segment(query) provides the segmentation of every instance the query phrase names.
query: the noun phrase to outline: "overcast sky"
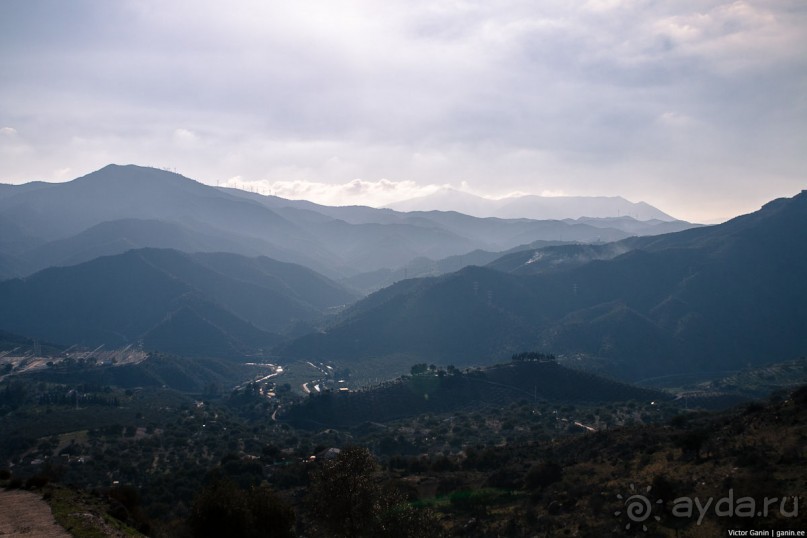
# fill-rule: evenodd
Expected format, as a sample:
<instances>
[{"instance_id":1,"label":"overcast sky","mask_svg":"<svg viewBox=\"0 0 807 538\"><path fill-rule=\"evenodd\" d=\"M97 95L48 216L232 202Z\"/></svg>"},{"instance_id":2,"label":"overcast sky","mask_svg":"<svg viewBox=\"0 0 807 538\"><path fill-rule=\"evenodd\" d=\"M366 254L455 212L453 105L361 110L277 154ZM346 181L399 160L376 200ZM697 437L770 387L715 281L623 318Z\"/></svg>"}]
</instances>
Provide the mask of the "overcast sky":
<instances>
[{"instance_id":1,"label":"overcast sky","mask_svg":"<svg viewBox=\"0 0 807 538\"><path fill-rule=\"evenodd\" d=\"M515 192L578 195L621 195L633 201L646 201L677 217L704 222L751 211L772 198L797 194L807 183L807 4L804 0L722 1L705 0L453 1L281 2L4 0L0 2L0 182L66 181L112 163L167 167L205 183L249 186L267 193L322 202L381 204L430 192L445 184L494 198Z\"/></svg>"}]
</instances>

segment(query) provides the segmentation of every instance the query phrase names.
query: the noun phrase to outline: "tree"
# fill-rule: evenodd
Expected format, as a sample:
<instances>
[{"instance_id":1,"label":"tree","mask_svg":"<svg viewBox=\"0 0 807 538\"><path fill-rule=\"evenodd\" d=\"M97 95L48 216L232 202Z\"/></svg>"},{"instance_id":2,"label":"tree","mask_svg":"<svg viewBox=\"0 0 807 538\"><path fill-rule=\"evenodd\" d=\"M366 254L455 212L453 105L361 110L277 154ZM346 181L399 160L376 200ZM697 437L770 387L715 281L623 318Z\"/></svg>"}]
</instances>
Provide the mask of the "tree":
<instances>
[{"instance_id":1,"label":"tree","mask_svg":"<svg viewBox=\"0 0 807 538\"><path fill-rule=\"evenodd\" d=\"M700 460L701 456L701 450L709 436L707 431L703 430L692 430L681 435L677 438L676 443L682 450L684 454L694 454L696 460Z\"/></svg>"},{"instance_id":2,"label":"tree","mask_svg":"<svg viewBox=\"0 0 807 538\"><path fill-rule=\"evenodd\" d=\"M400 493L392 489L383 487L376 479L377 464L366 448L353 446L345 448L334 459L324 462L321 468L313 474L308 500L315 517L332 535L346 537L378 536L404 538L436 537L442 535L442 529L431 511L413 509Z\"/></svg>"},{"instance_id":3,"label":"tree","mask_svg":"<svg viewBox=\"0 0 807 538\"><path fill-rule=\"evenodd\" d=\"M245 496L230 479L220 479L203 488L195 497L191 511L189 523L194 537L202 538L231 535L238 536L245 536L249 529L249 516Z\"/></svg>"},{"instance_id":4,"label":"tree","mask_svg":"<svg viewBox=\"0 0 807 538\"><path fill-rule=\"evenodd\" d=\"M410 371L413 376L425 373L428 369L428 365L425 363L418 363L420 364L416 364L411 367Z\"/></svg>"},{"instance_id":5,"label":"tree","mask_svg":"<svg viewBox=\"0 0 807 538\"><path fill-rule=\"evenodd\" d=\"M349 537L360 536L362 531L369 528L374 513L378 511L378 488L373 480L373 475L377 468L376 463L367 449L354 446L343 449L336 458L323 463L321 469L313 475L309 499L313 512L326 528L337 535Z\"/></svg>"},{"instance_id":6,"label":"tree","mask_svg":"<svg viewBox=\"0 0 807 538\"><path fill-rule=\"evenodd\" d=\"M227 478L219 478L202 489L195 497L191 511L189 523L193 536L201 538L227 536L239 536L247 538L256 538L265 536L280 537L294 537L293 529L295 518L294 513L290 506L267 487L253 487L247 490L239 489L237 485Z\"/></svg>"},{"instance_id":7,"label":"tree","mask_svg":"<svg viewBox=\"0 0 807 538\"><path fill-rule=\"evenodd\" d=\"M528 472L525 477L525 485L528 490L540 490L558 481L562 478L563 470L561 466L554 462L542 462L533 466Z\"/></svg>"},{"instance_id":8,"label":"tree","mask_svg":"<svg viewBox=\"0 0 807 538\"><path fill-rule=\"evenodd\" d=\"M293 529L295 521L295 514L291 507L273 492L269 487L262 486L250 488L247 494L247 504L252 520L253 536L294 537Z\"/></svg>"},{"instance_id":9,"label":"tree","mask_svg":"<svg viewBox=\"0 0 807 538\"><path fill-rule=\"evenodd\" d=\"M382 536L388 538L439 538L445 534L443 529L433 512L427 509L416 509L404 502L394 504L379 514L376 519L374 536Z\"/></svg>"}]
</instances>

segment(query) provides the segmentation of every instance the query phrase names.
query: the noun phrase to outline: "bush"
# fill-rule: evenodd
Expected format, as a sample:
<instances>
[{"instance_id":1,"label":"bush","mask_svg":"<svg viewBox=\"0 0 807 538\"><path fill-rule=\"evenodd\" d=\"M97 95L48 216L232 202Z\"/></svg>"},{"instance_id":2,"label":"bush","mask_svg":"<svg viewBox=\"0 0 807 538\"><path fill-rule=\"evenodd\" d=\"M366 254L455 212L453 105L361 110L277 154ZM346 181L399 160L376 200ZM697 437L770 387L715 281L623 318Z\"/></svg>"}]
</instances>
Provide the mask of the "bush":
<instances>
[{"instance_id":1,"label":"bush","mask_svg":"<svg viewBox=\"0 0 807 538\"><path fill-rule=\"evenodd\" d=\"M373 477L377 464L367 449L353 446L344 448L336 458L325 462L322 466L312 477L308 501L317 519L333 534L351 536L359 535L362 529L369 528L379 509L378 502L381 497L381 492Z\"/></svg>"},{"instance_id":2,"label":"bush","mask_svg":"<svg viewBox=\"0 0 807 538\"><path fill-rule=\"evenodd\" d=\"M27 479L25 485L25 489L40 489L45 486L49 482L49 478L45 475L41 474L37 474Z\"/></svg>"},{"instance_id":3,"label":"bush","mask_svg":"<svg viewBox=\"0 0 807 538\"><path fill-rule=\"evenodd\" d=\"M266 487L253 487L246 491L238 488L230 479L222 478L202 489L194 500L188 523L194 537L239 536L249 538L264 536L292 537L295 519L294 512L288 504Z\"/></svg>"},{"instance_id":4,"label":"bush","mask_svg":"<svg viewBox=\"0 0 807 538\"><path fill-rule=\"evenodd\" d=\"M807 407L807 386L803 386L796 390L792 395L794 402L800 407Z\"/></svg>"},{"instance_id":5,"label":"bush","mask_svg":"<svg viewBox=\"0 0 807 538\"><path fill-rule=\"evenodd\" d=\"M413 509L405 500L405 496L391 487L382 487L376 479L377 464L366 448L353 446L344 448L337 457L323 463L320 469L312 473L308 502L315 517L330 536L424 538L442 535L442 530L432 511Z\"/></svg>"},{"instance_id":6,"label":"bush","mask_svg":"<svg viewBox=\"0 0 807 538\"><path fill-rule=\"evenodd\" d=\"M553 462L543 462L533 466L527 473L525 477L525 485L527 489L532 490L542 489L558 481L562 478L563 470L561 466Z\"/></svg>"},{"instance_id":7,"label":"bush","mask_svg":"<svg viewBox=\"0 0 807 538\"><path fill-rule=\"evenodd\" d=\"M488 506L494 503L499 495L495 490L489 489L482 489L474 491L458 491L450 495L449 499L451 506L460 510L470 512L479 515L483 515L487 513Z\"/></svg>"},{"instance_id":8,"label":"bush","mask_svg":"<svg viewBox=\"0 0 807 538\"><path fill-rule=\"evenodd\" d=\"M489 475L486 481L486 485L491 487L511 490L520 488L524 485L521 469L514 466L508 466L498 469Z\"/></svg>"}]
</instances>

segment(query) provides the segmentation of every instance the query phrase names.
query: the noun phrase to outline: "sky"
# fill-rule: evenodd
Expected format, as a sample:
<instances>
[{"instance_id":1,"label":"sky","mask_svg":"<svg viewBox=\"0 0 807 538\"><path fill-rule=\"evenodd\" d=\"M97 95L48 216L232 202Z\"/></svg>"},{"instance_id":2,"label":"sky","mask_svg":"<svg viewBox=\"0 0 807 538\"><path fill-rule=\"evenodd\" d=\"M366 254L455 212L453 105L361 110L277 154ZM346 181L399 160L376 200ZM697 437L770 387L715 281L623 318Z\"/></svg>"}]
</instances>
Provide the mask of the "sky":
<instances>
[{"instance_id":1,"label":"sky","mask_svg":"<svg viewBox=\"0 0 807 538\"><path fill-rule=\"evenodd\" d=\"M698 222L714 222L754 210L773 198L795 195L807 186L807 4L803 0L727 1L704 0L474 1L310 1L4 0L0 2L0 182L66 181L113 163L163 167L212 185L236 186L290 198L305 198L322 203L382 205L449 187L493 198L522 193L550 195L614 195L649 203L676 217Z\"/></svg>"}]
</instances>

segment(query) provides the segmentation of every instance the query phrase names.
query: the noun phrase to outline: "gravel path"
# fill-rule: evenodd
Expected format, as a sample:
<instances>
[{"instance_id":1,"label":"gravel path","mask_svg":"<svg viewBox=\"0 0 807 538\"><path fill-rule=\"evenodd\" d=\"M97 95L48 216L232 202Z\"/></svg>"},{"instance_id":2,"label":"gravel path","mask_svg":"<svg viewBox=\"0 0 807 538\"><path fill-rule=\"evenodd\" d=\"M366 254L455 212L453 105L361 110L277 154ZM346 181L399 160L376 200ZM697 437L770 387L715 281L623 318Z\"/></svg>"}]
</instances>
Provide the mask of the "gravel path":
<instances>
[{"instance_id":1,"label":"gravel path","mask_svg":"<svg viewBox=\"0 0 807 538\"><path fill-rule=\"evenodd\" d=\"M64 528L56 524L49 505L42 499L40 494L19 490L0 491L0 537L53 538L71 538Z\"/></svg>"}]
</instances>

